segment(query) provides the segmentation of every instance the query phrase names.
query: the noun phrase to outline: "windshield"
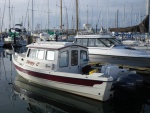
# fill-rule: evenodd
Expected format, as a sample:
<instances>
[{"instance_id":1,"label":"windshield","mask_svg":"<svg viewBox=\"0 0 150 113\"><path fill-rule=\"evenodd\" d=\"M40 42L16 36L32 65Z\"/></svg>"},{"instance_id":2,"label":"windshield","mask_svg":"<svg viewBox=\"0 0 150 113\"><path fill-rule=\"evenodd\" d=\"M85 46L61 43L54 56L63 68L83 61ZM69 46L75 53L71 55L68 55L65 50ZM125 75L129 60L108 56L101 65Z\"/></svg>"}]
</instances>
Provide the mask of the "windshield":
<instances>
[{"instance_id":1,"label":"windshield","mask_svg":"<svg viewBox=\"0 0 150 113\"><path fill-rule=\"evenodd\" d=\"M74 43L77 44L88 47L108 47L115 46L119 46L123 45L120 41L114 38L79 38L75 40Z\"/></svg>"},{"instance_id":2,"label":"windshield","mask_svg":"<svg viewBox=\"0 0 150 113\"><path fill-rule=\"evenodd\" d=\"M123 45L122 44L122 43L116 39L114 38L108 38L102 39L104 38L99 38L98 41L102 42L106 47L117 46Z\"/></svg>"}]
</instances>

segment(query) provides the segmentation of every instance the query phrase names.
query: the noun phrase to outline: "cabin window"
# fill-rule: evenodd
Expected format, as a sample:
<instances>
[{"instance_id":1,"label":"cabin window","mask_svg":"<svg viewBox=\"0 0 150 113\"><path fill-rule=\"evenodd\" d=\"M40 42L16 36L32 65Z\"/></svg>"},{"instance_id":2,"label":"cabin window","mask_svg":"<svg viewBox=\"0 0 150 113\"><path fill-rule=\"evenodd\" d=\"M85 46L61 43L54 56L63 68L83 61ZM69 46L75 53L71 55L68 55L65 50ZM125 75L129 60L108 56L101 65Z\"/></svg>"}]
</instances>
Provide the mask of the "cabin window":
<instances>
[{"instance_id":1,"label":"cabin window","mask_svg":"<svg viewBox=\"0 0 150 113\"><path fill-rule=\"evenodd\" d=\"M44 50L30 49L29 50L27 57L40 59L44 59Z\"/></svg>"},{"instance_id":2,"label":"cabin window","mask_svg":"<svg viewBox=\"0 0 150 113\"><path fill-rule=\"evenodd\" d=\"M77 39L75 43L79 45L82 45L82 39Z\"/></svg>"},{"instance_id":3,"label":"cabin window","mask_svg":"<svg viewBox=\"0 0 150 113\"><path fill-rule=\"evenodd\" d=\"M88 60L87 51L81 50L80 53L80 58L81 64L84 64L88 62Z\"/></svg>"},{"instance_id":4,"label":"cabin window","mask_svg":"<svg viewBox=\"0 0 150 113\"><path fill-rule=\"evenodd\" d=\"M96 41L95 45L99 47L105 47L104 43L103 42L102 43L100 39L96 39Z\"/></svg>"},{"instance_id":5,"label":"cabin window","mask_svg":"<svg viewBox=\"0 0 150 113\"><path fill-rule=\"evenodd\" d=\"M74 42L79 45L87 46L88 42L88 39L78 39Z\"/></svg>"},{"instance_id":6,"label":"cabin window","mask_svg":"<svg viewBox=\"0 0 150 113\"><path fill-rule=\"evenodd\" d=\"M82 45L85 46L87 46L88 42L88 39L83 39Z\"/></svg>"},{"instance_id":7,"label":"cabin window","mask_svg":"<svg viewBox=\"0 0 150 113\"><path fill-rule=\"evenodd\" d=\"M89 39L88 46L90 47L94 47L95 45L95 39Z\"/></svg>"},{"instance_id":8,"label":"cabin window","mask_svg":"<svg viewBox=\"0 0 150 113\"><path fill-rule=\"evenodd\" d=\"M71 53L71 65L73 66L78 65L78 50L72 50Z\"/></svg>"},{"instance_id":9,"label":"cabin window","mask_svg":"<svg viewBox=\"0 0 150 113\"><path fill-rule=\"evenodd\" d=\"M34 58L36 58L37 49L29 49L29 51L27 57Z\"/></svg>"},{"instance_id":10,"label":"cabin window","mask_svg":"<svg viewBox=\"0 0 150 113\"><path fill-rule=\"evenodd\" d=\"M114 45L113 42L107 39L99 39L108 47L112 47L110 46Z\"/></svg>"},{"instance_id":11,"label":"cabin window","mask_svg":"<svg viewBox=\"0 0 150 113\"><path fill-rule=\"evenodd\" d=\"M44 50L38 50L37 53L37 58L40 59L44 59Z\"/></svg>"},{"instance_id":12,"label":"cabin window","mask_svg":"<svg viewBox=\"0 0 150 113\"><path fill-rule=\"evenodd\" d=\"M59 64L60 67L67 67L69 62L69 56L68 51L64 51L60 53Z\"/></svg>"},{"instance_id":13,"label":"cabin window","mask_svg":"<svg viewBox=\"0 0 150 113\"><path fill-rule=\"evenodd\" d=\"M47 51L46 54L46 60L54 60L54 51Z\"/></svg>"}]
</instances>

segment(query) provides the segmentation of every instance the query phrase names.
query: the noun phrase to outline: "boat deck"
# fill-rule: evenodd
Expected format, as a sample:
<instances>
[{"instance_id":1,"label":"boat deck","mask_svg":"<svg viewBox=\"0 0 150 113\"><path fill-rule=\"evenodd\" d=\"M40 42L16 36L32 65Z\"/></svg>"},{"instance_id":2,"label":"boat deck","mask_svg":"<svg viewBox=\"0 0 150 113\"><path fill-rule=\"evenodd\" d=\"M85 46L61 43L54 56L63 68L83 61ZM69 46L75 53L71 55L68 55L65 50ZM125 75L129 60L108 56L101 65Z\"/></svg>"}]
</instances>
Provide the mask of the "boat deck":
<instances>
[{"instance_id":1,"label":"boat deck","mask_svg":"<svg viewBox=\"0 0 150 113\"><path fill-rule=\"evenodd\" d=\"M130 70L135 70L138 74L145 75L150 75L150 67L140 67L136 66L122 65L117 65L123 68L126 68ZM101 66L107 63L102 62L96 63L92 62L94 63L90 63L90 65L95 66L93 65L99 66Z\"/></svg>"}]
</instances>

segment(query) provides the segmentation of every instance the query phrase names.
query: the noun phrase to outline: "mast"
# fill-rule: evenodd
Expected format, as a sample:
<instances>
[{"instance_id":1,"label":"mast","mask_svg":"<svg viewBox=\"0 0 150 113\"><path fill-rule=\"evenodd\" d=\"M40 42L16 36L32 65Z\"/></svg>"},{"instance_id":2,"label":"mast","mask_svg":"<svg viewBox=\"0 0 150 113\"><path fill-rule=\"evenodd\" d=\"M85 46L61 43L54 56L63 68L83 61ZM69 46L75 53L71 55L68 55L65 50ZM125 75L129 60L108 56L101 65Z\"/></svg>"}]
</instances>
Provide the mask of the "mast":
<instances>
[{"instance_id":1,"label":"mast","mask_svg":"<svg viewBox=\"0 0 150 113\"><path fill-rule=\"evenodd\" d=\"M10 7L10 0L9 1L9 30L11 26L11 20Z\"/></svg>"},{"instance_id":2,"label":"mast","mask_svg":"<svg viewBox=\"0 0 150 113\"><path fill-rule=\"evenodd\" d=\"M49 17L49 12L50 14L49 9L49 0L48 1L48 31L49 29L50 24Z\"/></svg>"},{"instance_id":3,"label":"mast","mask_svg":"<svg viewBox=\"0 0 150 113\"><path fill-rule=\"evenodd\" d=\"M76 0L76 32L78 32L78 0Z\"/></svg>"},{"instance_id":4,"label":"mast","mask_svg":"<svg viewBox=\"0 0 150 113\"><path fill-rule=\"evenodd\" d=\"M68 33L68 16L67 7L66 10L66 15L67 25L66 30L67 28L67 35Z\"/></svg>"},{"instance_id":5,"label":"mast","mask_svg":"<svg viewBox=\"0 0 150 113\"><path fill-rule=\"evenodd\" d=\"M147 6L146 11L146 15L149 15L150 11L150 0L147 0ZM149 24L148 27L148 33L145 34L147 34L146 37L147 38L149 38ZM149 40L150 39L148 39L148 43L150 43ZM148 24L150 23L149 21ZM148 19L149 19L149 18L148 17Z\"/></svg>"},{"instance_id":6,"label":"mast","mask_svg":"<svg viewBox=\"0 0 150 113\"><path fill-rule=\"evenodd\" d=\"M130 17L131 21L130 25L132 26L132 17L133 13L132 15L133 9L133 5L131 8L131 19Z\"/></svg>"},{"instance_id":7,"label":"mast","mask_svg":"<svg viewBox=\"0 0 150 113\"><path fill-rule=\"evenodd\" d=\"M118 15L119 11L118 8L115 16L115 27L118 28Z\"/></svg>"},{"instance_id":8,"label":"mast","mask_svg":"<svg viewBox=\"0 0 150 113\"><path fill-rule=\"evenodd\" d=\"M146 15L149 15L150 11L150 0L147 0L147 4ZM149 32L149 27L148 30Z\"/></svg>"},{"instance_id":9,"label":"mast","mask_svg":"<svg viewBox=\"0 0 150 113\"><path fill-rule=\"evenodd\" d=\"M87 6L87 25L88 23L88 4Z\"/></svg>"},{"instance_id":10,"label":"mast","mask_svg":"<svg viewBox=\"0 0 150 113\"><path fill-rule=\"evenodd\" d=\"M124 8L123 19L123 23L124 21L123 25L124 24L123 26L125 27L125 6L124 4Z\"/></svg>"},{"instance_id":11,"label":"mast","mask_svg":"<svg viewBox=\"0 0 150 113\"><path fill-rule=\"evenodd\" d=\"M62 29L62 0L60 0L60 29Z\"/></svg>"},{"instance_id":12,"label":"mast","mask_svg":"<svg viewBox=\"0 0 150 113\"><path fill-rule=\"evenodd\" d=\"M32 30L31 30L33 33L34 26L33 19L34 21L34 16L33 7L34 9L33 4L33 0L32 1Z\"/></svg>"},{"instance_id":13,"label":"mast","mask_svg":"<svg viewBox=\"0 0 150 113\"><path fill-rule=\"evenodd\" d=\"M2 21L1 26L1 31L2 33L3 23L5 10L6 0L5 1L4 8L2 18L2 19L1 23Z\"/></svg>"}]
</instances>

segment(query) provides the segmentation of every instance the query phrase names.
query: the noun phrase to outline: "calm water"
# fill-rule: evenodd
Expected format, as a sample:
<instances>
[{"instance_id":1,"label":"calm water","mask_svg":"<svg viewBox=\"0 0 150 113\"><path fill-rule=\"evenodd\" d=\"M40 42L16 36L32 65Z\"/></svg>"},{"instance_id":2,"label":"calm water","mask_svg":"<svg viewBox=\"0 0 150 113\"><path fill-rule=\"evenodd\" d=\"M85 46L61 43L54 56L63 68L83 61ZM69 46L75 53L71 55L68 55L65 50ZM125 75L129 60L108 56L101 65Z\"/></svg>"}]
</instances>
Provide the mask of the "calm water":
<instances>
[{"instance_id":1,"label":"calm water","mask_svg":"<svg viewBox=\"0 0 150 113\"><path fill-rule=\"evenodd\" d=\"M101 102L77 96L64 92L58 90L52 89L35 84L24 79L19 75L17 74L11 61L11 55L7 53L11 53L12 52L8 49L2 49L1 47L0 52L0 112L3 113L56 113L150 113L150 94L148 90L143 93L137 96L138 97L132 96L128 96L131 94L123 91L121 95L120 95L116 97L116 98L106 102ZM22 49L17 49L16 51L20 52L24 51L24 48L20 48Z\"/></svg>"}]
</instances>

